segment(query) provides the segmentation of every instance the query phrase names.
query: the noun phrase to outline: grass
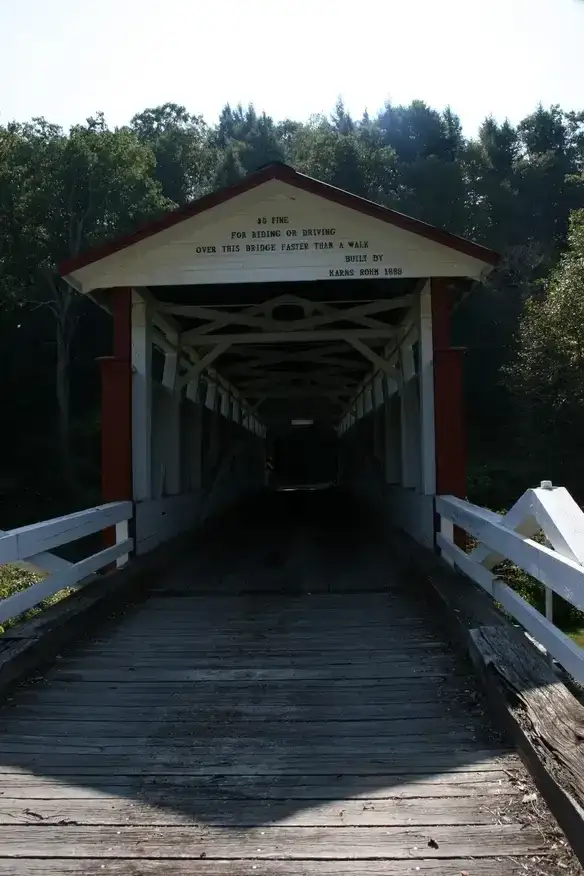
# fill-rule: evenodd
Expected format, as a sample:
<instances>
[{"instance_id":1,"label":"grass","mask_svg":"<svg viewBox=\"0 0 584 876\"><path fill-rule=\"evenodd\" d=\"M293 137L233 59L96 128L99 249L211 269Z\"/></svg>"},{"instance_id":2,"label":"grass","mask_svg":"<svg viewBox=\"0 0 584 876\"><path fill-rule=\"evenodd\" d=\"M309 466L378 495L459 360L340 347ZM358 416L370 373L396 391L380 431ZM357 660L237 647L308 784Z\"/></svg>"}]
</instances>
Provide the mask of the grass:
<instances>
[{"instance_id":1,"label":"grass","mask_svg":"<svg viewBox=\"0 0 584 876\"><path fill-rule=\"evenodd\" d=\"M13 565L2 565L0 569L0 600L7 598L18 592L25 590L42 580L46 576L23 569ZM0 624L0 634L22 622L31 618L68 596L73 591L69 588L65 588L42 601L38 606Z\"/></svg>"}]
</instances>

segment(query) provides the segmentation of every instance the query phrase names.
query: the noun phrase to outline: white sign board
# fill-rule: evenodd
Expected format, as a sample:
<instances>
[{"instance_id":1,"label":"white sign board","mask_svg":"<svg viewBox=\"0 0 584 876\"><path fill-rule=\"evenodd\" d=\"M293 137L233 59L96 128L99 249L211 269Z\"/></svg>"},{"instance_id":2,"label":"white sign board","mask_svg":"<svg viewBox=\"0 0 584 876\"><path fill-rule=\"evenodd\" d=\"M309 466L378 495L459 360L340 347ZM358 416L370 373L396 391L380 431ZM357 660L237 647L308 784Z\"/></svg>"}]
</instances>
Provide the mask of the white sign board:
<instances>
[{"instance_id":1,"label":"white sign board","mask_svg":"<svg viewBox=\"0 0 584 876\"><path fill-rule=\"evenodd\" d=\"M486 265L476 259L411 232L272 179L252 190L199 215L195 216L77 272L85 291L98 287L273 282L354 279L393 279L402 277L479 276Z\"/></svg>"}]
</instances>

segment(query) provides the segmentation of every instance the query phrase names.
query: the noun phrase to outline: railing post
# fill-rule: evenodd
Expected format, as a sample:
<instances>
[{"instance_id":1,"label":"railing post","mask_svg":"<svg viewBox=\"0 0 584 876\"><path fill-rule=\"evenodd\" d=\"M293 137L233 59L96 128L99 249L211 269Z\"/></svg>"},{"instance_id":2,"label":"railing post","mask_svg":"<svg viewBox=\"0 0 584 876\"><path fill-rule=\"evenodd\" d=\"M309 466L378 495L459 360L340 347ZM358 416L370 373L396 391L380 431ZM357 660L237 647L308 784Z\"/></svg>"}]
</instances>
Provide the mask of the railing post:
<instances>
[{"instance_id":1,"label":"railing post","mask_svg":"<svg viewBox=\"0 0 584 876\"><path fill-rule=\"evenodd\" d=\"M453 495L463 499L466 495L466 432L464 414L463 369L464 349L451 346L452 324L452 292L445 278L432 278L431 283L431 304L434 377L434 403L436 482L436 495ZM454 526L453 541L463 549L466 545L466 537L463 531Z\"/></svg>"},{"instance_id":2,"label":"railing post","mask_svg":"<svg viewBox=\"0 0 584 876\"><path fill-rule=\"evenodd\" d=\"M129 520L125 520L115 524L115 544L121 544L129 538ZM127 552L116 559L116 567L119 568L125 565L129 560L129 555Z\"/></svg>"},{"instance_id":3,"label":"railing post","mask_svg":"<svg viewBox=\"0 0 584 876\"><path fill-rule=\"evenodd\" d=\"M114 333L113 356L99 358L102 383L101 414L101 473L102 499L104 503L115 501L132 500L133 492L132 457L132 381L131 358L131 289L112 289L110 294L114 321ZM104 530L104 540L108 546L116 543L115 529Z\"/></svg>"}]
</instances>

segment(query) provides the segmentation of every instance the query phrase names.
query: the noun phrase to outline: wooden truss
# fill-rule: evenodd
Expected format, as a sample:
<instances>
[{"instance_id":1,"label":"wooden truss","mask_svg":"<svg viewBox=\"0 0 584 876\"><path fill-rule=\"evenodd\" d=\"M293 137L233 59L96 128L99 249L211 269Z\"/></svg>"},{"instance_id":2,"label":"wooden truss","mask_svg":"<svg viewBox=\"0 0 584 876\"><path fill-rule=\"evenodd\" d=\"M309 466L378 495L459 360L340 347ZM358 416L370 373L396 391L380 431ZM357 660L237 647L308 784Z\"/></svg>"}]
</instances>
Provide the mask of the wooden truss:
<instances>
[{"instance_id":1,"label":"wooden truss","mask_svg":"<svg viewBox=\"0 0 584 876\"><path fill-rule=\"evenodd\" d=\"M410 308L417 297L413 294L391 299L353 302L316 302L294 295L281 295L260 304L222 307L157 303L157 318L178 330L179 320L192 319L196 325L178 332L176 341L186 360L178 381L184 387L203 376L217 382L218 373L210 367L220 358L220 375L232 397L240 398L243 406L256 410L266 399L285 398L328 398L342 410L356 394L369 366L392 377L394 370L383 357L383 348L398 335L399 326L388 321L394 311Z\"/></svg>"}]
</instances>

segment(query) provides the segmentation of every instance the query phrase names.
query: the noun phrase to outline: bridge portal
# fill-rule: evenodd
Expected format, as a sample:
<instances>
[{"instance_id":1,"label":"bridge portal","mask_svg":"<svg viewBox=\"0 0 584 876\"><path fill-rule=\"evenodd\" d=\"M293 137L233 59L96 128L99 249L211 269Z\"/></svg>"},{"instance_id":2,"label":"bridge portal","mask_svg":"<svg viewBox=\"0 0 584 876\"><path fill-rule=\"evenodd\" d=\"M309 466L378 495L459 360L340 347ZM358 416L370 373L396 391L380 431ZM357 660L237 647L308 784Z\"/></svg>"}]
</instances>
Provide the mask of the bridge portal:
<instances>
[{"instance_id":1,"label":"bridge portal","mask_svg":"<svg viewBox=\"0 0 584 876\"><path fill-rule=\"evenodd\" d=\"M114 329L113 355L102 360L103 499L135 501L135 545L139 554L270 483L335 480L363 495L424 545L434 545L435 493L465 496L465 436L462 391L463 350L451 346L451 312L458 297L497 263L493 252L394 211L312 179L282 165L272 165L233 186L200 199L141 230L61 266L67 282L112 312Z\"/></svg>"}]
</instances>

